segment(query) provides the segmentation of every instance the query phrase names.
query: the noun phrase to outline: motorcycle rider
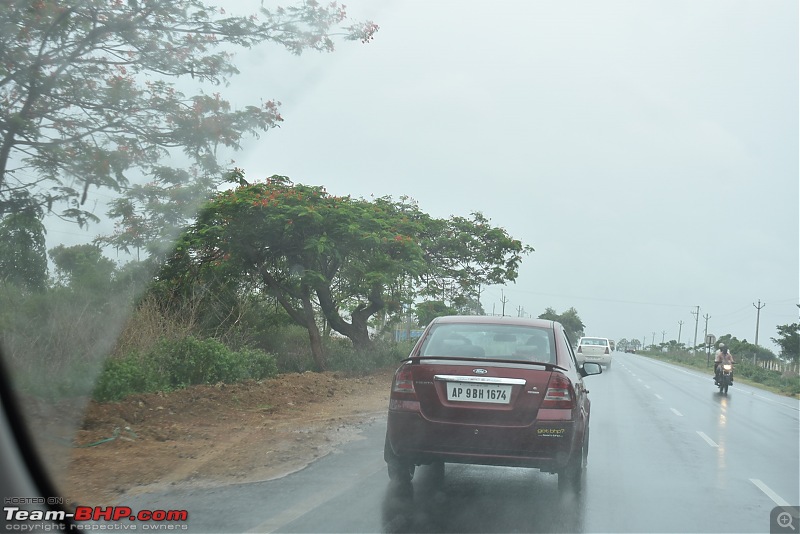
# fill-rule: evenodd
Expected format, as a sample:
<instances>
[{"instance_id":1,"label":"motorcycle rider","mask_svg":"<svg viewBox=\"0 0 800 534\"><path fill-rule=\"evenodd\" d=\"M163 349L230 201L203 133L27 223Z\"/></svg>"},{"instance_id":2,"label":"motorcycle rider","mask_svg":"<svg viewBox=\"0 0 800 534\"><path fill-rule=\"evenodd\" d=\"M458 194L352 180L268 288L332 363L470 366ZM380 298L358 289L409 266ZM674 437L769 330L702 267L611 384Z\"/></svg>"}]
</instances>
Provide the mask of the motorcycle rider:
<instances>
[{"instance_id":1,"label":"motorcycle rider","mask_svg":"<svg viewBox=\"0 0 800 534\"><path fill-rule=\"evenodd\" d=\"M718 350L715 354L714 367L714 377L715 383L718 383L720 368L721 364L733 364L734 362L733 356L724 343L720 343L718 346ZM731 374L731 383L733 383L733 374Z\"/></svg>"}]
</instances>

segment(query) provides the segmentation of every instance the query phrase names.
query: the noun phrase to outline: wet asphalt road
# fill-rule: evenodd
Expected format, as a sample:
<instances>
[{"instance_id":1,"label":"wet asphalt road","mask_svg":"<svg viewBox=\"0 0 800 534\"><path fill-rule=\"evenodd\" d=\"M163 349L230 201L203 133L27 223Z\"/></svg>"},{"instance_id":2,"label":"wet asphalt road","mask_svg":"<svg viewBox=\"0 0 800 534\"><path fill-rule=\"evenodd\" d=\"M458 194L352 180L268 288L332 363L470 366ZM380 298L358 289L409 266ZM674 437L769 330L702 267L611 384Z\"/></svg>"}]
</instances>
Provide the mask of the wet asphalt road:
<instances>
[{"instance_id":1,"label":"wet asphalt road","mask_svg":"<svg viewBox=\"0 0 800 534\"><path fill-rule=\"evenodd\" d=\"M143 495L120 504L137 509L188 509L191 532L770 532L770 512L775 506L800 504L800 402L736 383L726 397L718 394L710 374L686 370L635 355L617 354L612 370L585 379L592 403L589 463L583 495L558 495L556 476L533 470L447 464L444 483L436 483L425 467L418 468L411 488L390 485L382 457L385 422L381 420L364 427L363 437L298 472L278 480L205 490L175 490L167 493Z\"/></svg>"}]
</instances>

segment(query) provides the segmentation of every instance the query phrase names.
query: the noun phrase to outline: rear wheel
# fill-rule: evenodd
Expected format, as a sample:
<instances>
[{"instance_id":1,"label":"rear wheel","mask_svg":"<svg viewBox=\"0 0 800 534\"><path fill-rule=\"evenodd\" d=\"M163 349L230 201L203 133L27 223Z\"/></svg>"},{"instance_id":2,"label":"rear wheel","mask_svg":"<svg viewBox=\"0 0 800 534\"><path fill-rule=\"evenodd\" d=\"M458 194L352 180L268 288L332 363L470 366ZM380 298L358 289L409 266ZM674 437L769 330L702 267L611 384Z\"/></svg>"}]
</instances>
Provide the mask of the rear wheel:
<instances>
[{"instance_id":1,"label":"rear wheel","mask_svg":"<svg viewBox=\"0 0 800 534\"><path fill-rule=\"evenodd\" d=\"M387 467L389 479L392 481L404 484L412 482L415 470L415 465L399 460L396 462L387 462Z\"/></svg>"},{"instance_id":2,"label":"rear wheel","mask_svg":"<svg viewBox=\"0 0 800 534\"><path fill-rule=\"evenodd\" d=\"M560 492L566 492L579 493L582 480L583 471L578 460L574 460L562 471L558 472L558 487Z\"/></svg>"},{"instance_id":3,"label":"rear wheel","mask_svg":"<svg viewBox=\"0 0 800 534\"><path fill-rule=\"evenodd\" d=\"M429 467L430 478L433 483L439 485L444 482L445 472L445 466L444 462L433 462Z\"/></svg>"},{"instance_id":4,"label":"rear wheel","mask_svg":"<svg viewBox=\"0 0 800 534\"><path fill-rule=\"evenodd\" d=\"M403 484L410 483L413 478L415 471L415 466L414 464L395 455L389 444L387 435L385 443L384 457L387 464L388 477L391 481Z\"/></svg>"},{"instance_id":5,"label":"rear wheel","mask_svg":"<svg viewBox=\"0 0 800 534\"><path fill-rule=\"evenodd\" d=\"M588 441L589 437L587 428L587 432L581 452L572 459L563 471L558 472L558 487L560 492L571 492L577 494L582 491L583 480L588 460Z\"/></svg>"}]
</instances>

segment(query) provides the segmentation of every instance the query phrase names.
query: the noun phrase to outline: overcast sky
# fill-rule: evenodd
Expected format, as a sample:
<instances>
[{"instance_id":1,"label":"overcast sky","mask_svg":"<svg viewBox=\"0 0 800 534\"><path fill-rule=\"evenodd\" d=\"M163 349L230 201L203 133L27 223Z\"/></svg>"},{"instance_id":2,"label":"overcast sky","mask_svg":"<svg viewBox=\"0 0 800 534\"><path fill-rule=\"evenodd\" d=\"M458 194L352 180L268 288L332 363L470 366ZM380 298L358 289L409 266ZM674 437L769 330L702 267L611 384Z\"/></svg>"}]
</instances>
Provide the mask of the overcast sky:
<instances>
[{"instance_id":1,"label":"overcast sky","mask_svg":"<svg viewBox=\"0 0 800 534\"><path fill-rule=\"evenodd\" d=\"M776 325L797 322L799 297L798 86L798 4L797 0L533 1L506 2L349 0L346 4L353 19L372 19L381 26L372 44L341 43L335 53L293 56L274 46L236 55L242 74L222 94L241 106L265 99L279 99L285 122L234 156L251 181L278 173L300 183L323 185L333 194L412 196L427 213L441 218L478 211L536 250L524 260L516 284L485 288L481 300L488 313L501 311L501 289L508 300L505 313L539 315L548 305L560 312L575 306L590 335L653 341L677 339L681 320L683 343L694 337L696 306L700 306L699 340L707 313L710 333L755 340L757 302L762 301L759 342L771 348ZM258 1L238 0L242 11L255 11Z\"/></svg>"},{"instance_id":2,"label":"overcast sky","mask_svg":"<svg viewBox=\"0 0 800 534\"><path fill-rule=\"evenodd\" d=\"M248 99L280 99L285 122L235 157L250 179L281 173L300 183L323 185L334 194L412 196L423 210L440 217L479 211L537 250L525 259L516 284L486 288L481 299L486 311L501 312L501 288L508 301L505 314L541 314L548 305L561 312L574 305L587 327L587 334L616 338L677 339L681 320L683 342L694 336L695 306L700 306L700 338L707 314L710 333L754 340L758 300L763 304L758 340L769 347L777 325L797 321L799 296L798 89L798 4L795 0L743 1L662 1L370 2L354 0L347 3L352 17L373 19L382 27L370 45L344 44L333 54L292 57L274 48L238 56L247 85L230 87Z\"/></svg>"}]
</instances>

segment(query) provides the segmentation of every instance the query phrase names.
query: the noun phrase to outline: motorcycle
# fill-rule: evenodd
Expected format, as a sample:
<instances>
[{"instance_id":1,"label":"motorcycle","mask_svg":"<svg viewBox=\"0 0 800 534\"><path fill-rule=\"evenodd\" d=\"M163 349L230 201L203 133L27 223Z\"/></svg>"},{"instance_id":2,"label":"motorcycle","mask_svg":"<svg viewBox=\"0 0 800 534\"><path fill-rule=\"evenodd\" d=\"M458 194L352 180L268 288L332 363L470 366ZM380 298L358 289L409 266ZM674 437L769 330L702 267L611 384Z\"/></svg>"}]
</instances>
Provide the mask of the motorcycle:
<instances>
[{"instance_id":1,"label":"motorcycle","mask_svg":"<svg viewBox=\"0 0 800 534\"><path fill-rule=\"evenodd\" d=\"M733 380L733 364L722 364L719 369L719 375L718 373L717 383L721 394L727 394L728 388L732 384Z\"/></svg>"}]
</instances>

